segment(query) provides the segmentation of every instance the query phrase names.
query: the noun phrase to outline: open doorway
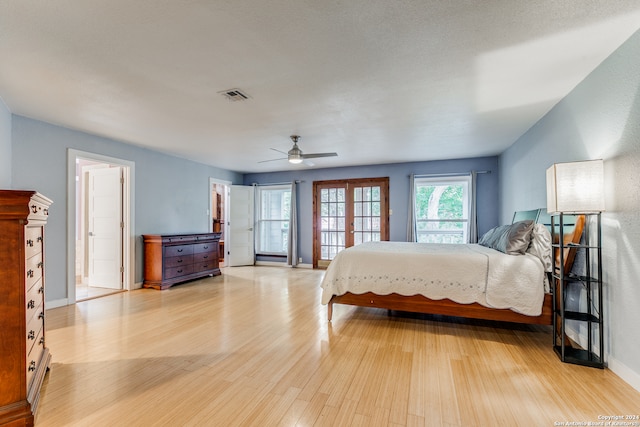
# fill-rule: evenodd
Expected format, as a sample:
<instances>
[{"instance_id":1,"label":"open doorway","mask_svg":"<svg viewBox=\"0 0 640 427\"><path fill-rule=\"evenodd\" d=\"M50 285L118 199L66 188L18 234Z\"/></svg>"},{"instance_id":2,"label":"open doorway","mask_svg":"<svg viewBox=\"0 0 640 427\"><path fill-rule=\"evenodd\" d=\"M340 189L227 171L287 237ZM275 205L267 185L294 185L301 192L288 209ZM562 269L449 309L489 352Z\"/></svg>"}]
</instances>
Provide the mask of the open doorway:
<instances>
[{"instance_id":1,"label":"open doorway","mask_svg":"<svg viewBox=\"0 0 640 427\"><path fill-rule=\"evenodd\" d=\"M70 230L68 234L69 260L68 304L129 290L132 282L131 261L133 240L131 222L133 217L131 200L132 196L133 163L100 155L73 150L69 150L69 222Z\"/></svg>"},{"instance_id":2,"label":"open doorway","mask_svg":"<svg viewBox=\"0 0 640 427\"><path fill-rule=\"evenodd\" d=\"M76 302L107 295L123 290L123 249L123 217L122 204L123 168L118 165L77 158L76 163L77 174L76 187L76 267L75 271L76 285Z\"/></svg>"},{"instance_id":3,"label":"open doorway","mask_svg":"<svg viewBox=\"0 0 640 427\"><path fill-rule=\"evenodd\" d=\"M220 232L221 234L219 253L220 258L219 263L220 267L226 266L225 262L226 258L225 253L225 239L228 235L229 211L229 187L232 183L225 181L221 181L210 178L210 204L211 208L210 213L210 232Z\"/></svg>"}]
</instances>

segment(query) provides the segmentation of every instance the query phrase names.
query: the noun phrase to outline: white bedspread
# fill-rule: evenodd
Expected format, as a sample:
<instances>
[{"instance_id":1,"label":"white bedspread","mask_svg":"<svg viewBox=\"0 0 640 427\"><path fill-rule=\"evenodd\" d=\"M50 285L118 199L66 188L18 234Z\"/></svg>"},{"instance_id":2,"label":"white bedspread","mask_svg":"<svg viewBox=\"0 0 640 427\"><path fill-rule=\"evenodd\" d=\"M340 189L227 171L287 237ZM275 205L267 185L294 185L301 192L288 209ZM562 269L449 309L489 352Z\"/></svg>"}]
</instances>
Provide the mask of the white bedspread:
<instances>
[{"instance_id":1,"label":"white bedspread","mask_svg":"<svg viewBox=\"0 0 640 427\"><path fill-rule=\"evenodd\" d=\"M370 292L380 295L395 293L406 296L420 294L434 300L446 298L464 304L476 302L488 307L508 309L530 316L540 316L544 297L544 267L538 258L529 254L519 256L507 255L492 249L475 244L462 245L395 242L371 242L358 245L341 251L331 262L322 281L322 303L327 304L333 295L341 295L347 292L358 294Z\"/></svg>"}]
</instances>

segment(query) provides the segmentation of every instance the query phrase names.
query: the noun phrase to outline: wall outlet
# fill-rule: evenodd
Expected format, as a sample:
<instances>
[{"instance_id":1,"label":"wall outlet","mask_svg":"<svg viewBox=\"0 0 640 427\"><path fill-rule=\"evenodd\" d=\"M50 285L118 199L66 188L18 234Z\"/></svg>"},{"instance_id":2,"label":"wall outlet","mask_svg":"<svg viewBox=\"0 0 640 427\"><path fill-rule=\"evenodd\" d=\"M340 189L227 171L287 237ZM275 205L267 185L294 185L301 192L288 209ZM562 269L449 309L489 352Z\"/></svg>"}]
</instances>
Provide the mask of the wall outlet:
<instances>
[{"instance_id":1,"label":"wall outlet","mask_svg":"<svg viewBox=\"0 0 640 427\"><path fill-rule=\"evenodd\" d=\"M299 257L298 262L298 263L302 263L302 257Z\"/></svg>"}]
</instances>

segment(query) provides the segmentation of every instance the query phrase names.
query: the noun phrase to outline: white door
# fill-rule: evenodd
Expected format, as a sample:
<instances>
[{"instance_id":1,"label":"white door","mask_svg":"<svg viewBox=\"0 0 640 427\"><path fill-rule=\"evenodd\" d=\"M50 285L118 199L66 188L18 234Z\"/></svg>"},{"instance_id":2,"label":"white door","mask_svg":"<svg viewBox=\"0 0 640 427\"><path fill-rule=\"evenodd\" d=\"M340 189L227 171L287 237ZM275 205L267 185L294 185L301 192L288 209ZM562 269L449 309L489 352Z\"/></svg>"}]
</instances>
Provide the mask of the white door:
<instances>
[{"instance_id":1,"label":"white door","mask_svg":"<svg viewBox=\"0 0 640 427\"><path fill-rule=\"evenodd\" d=\"M231 266L254 265L254 188L250 186L246 186L232 185L230 189L230 202L229 231L228 242L225 242L225 248L228 254L228 261L227 265Z\"/></svg>"},{"instance_id":2,"label":"white door","mask_svg":"<svg viewBox=\"0 0 640 427\"><path fill-rule=\"evenodd\" d=\"M112 168L93 169L88 171L89 180L89 187L87 192L88 200L88 210L87 214L88 226L88 273L89 286L116 289L122 289L122 200L121 167L110 167Z\"/></svg>"}]
</instances>

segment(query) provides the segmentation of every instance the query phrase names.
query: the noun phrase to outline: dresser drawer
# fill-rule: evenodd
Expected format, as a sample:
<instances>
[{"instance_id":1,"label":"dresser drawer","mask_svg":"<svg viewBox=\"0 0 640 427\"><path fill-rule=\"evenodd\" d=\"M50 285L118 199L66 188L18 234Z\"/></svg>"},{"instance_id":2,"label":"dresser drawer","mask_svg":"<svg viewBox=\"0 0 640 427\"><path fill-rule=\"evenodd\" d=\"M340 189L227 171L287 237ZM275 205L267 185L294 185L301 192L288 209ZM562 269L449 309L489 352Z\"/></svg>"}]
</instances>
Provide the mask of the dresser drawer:
<instances>
[{"instance_id":1,"label":"dresser drawer","mask_svg":"<svg viewBox=\"0 0 640 427\"><path fill-rule=\"evenodd\" d=\"M169 257L164 259L165 268L179 267L192 264L194 261L194 255L182 255L184 256Z\"/></svg>"},{"instance_id":2,"label":"dresser drawer","mask_svg":"<svg viewBox=\"0 0 640 427\"><path fill-rule=\"evenodd\" d=\"M43 311L41 305L39 312L35 314L35 316L28 320L28 321L25 333L26 339L26 348L28 353L32 349L35 343L42 337L42 333L44 325L44 317L40 315Z\"/></svg>"},{"instance_id":3,"label":"dresser drawer","mask_svg":"<svg viewBox=\"0 0 640 427\"><path fill-rule=\"evenodd\" d=\"M193 256L193 263L196 263L207 262L216 258L218 253L214 252L201 252L199 253L195 253Z\"/></svg>"},{"instance_id":4,"label":"dresser drawer","mask_svg":"<svg viewBox=\"0 0 640 427\"><path fill-rule=\"evenodd\" d=\"M166 246L164 249L164 257L171 257L187 255L193 254L193 245L178 245L174 246Z\"/></svg>"},{"instance_id":5,"label":"dresser drawer","mask_svg":"<svg viewBox=\"0 0 640 427\"><path fill-rule=\"evenodd\" d=\"M206 262L202 262L193 264L193 271L194 273L208 271L208 270L212 270L215 268L213 259L212 261Z\"/></svg>"},{"instance_id":6,"label":"dresser drawer","mask_svg":"<svg viewBox=\"0 0 640 427\"><path fill-rule=\"evenodd\" d=\"M170 279L191 274L193 271L193 264L183 266L168 268L164 268L164 279Z\"/></svg>"},{"instance_id":7,"label":"dresser drawer","mask_svg":"<svg viewBox=\"0 0 640 427\"><path fill-rule=\"evenodd\" d=\"M25 316L27 321L31 318L38 309L42 310L42 307L44 299L44 290L42 286L42 282L40 279L35 285L30 288L26 296L26 300L25 303L26 307Z\"/></svg>"},{"instance_id":8,"label":"dresser drawer","mask_svg":"<svg viewBox=\"0 0 640 427\"><path fill-rule=\"evenodd\" d=\"M42 252L42 239L43 239L41 227L25 227L25 251L27 259L34 255Z\"/></svg>"},{"instance_id":9,"label":"dresser drawer","mask_svg":"<svg viewBox=\"0 0 640 427\"><path fill-rule=\"evenodd\" d=\"M216 249L216 245L218 245L218 242L207 242L205 243L201 243L195 244L193 245L194 251L194 253L198 253L209 252L213 251Z\"/></svg>"},{"instance_id":10,"label":"dresser drawer","mask_svg":"<svg viewBox=\"0 0 640 427\"><path fill-rule=\"evenodd\" d=\"M35 220L46 221L49 214L48 209L48 204L44 201L32 200L29 204L29 213L28 220Z\"/></svg>"},{"instance_id":11,"label":"dresser drawer","mask_svg":"<svg viewBox=\"0 0 640 427\"><path fill-rule=\"evenodd\" d=\"M42 276L43 267L42 254L36 254L30 258L26 260L25 280L25 284L26 290L29 290Z\"/></svg>"},{"instance_id":12,"label":"dresser drawer","mask_svg":"<svg viewBox=\"0 0 640 427\"><path fill-rule=\"evenodd\" d=\"M42 355L44 351L44 337L41 330L37 336L34 344L32 348L27 352L26 365L26 383L28 388L37 369L38 365L41 361Z\"/></svg>"}]
</instances>

